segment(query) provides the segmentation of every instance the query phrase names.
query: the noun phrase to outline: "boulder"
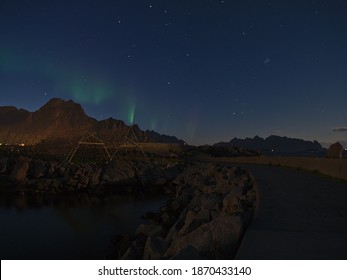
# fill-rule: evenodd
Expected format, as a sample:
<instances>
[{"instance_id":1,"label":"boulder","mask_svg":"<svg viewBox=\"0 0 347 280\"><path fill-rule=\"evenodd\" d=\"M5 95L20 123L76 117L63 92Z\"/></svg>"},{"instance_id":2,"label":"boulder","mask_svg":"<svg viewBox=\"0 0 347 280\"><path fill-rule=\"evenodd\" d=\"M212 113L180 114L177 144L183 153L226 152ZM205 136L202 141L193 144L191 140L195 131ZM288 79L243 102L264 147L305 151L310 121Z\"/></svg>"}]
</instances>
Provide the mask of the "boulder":
<instances>
[{"instance_id":1,"label":"boulder","mask_svg":"<svg viewBox=\"0 0 347 280\"><path fill-rule=\"evenodd\" d=\"M210 213L207 209L203 209L196 213L193 211L189 210L187 213L185 220L184 226L179 230L179 234L184 235L194 230L203 224L210 221Z\"/></svg>"},{"instance_id":2,"label":"boulder","mask_svg":"<svg viewBox=\"0 0 347 280\"><path fill-rule=\"evenodd\" d=\"M169 248L165 253L165 257L169 258L175 256L181 251L189 246L193 246L197 250L199 254L207 257L211 257L213 256L209 253L214 251L213 244L213 236L209 230L209 226L207 222L199 227L187 234L183 236L177 236L177 238L173 239Z\"/></svg>"},{"instance_id":3,"label":"boulder","mask_svg":"<svg viewBox=\"0 0 347 280\"><path fill-rule=\"evenodd\" d=\"M8 158L0 158L0 174L4 174L6 172L7 166Z\"/></svg>"},{"instance_id":4,"label":"boulder","mask_svg":"<svg viewBox=\"0 0 347 280\"><path fill-rule=\"evenodd\" d=\"M101 174L101 170L102 169L98 168L92 172L90 176L89 184L92 186L96 186L99 185L100 181Z\"/></svg>"},{"instance_id":5,"label":"boulder","mask_svg":"<svg viewBox=\"0 0 347 280\"><path fill-rule=\"evenodd\" d=\"M235 255L243 232L243 227L242 218L239 216L233 216L222 213L210 222L204 224L187 234L177 239L173 240L169 248L165 253L165 257L171 257L176 255L181 251L189 246L193 246L201 256L213 259L230 259Z\"/></svg>"},{"instance_id":6,"label":"boulder","mask_svg":"<svg viewBox=\"0 0 347 280\"><path fill-rule=\"evenodd\" d=\"M3 166L3 170L2 170L4 174L9 175L11 174L15 167L17 163L17 162L18 161L13 158L4 158L3 163L2 161Z\"/></svg>"},{"instance_id":7,"label":"boulder","mask_svg":"<svg viewBox=\"0 0 347 280\"><path fill-rule=\"evenodd\" d=\"M48 168L48 175L51 177L53 177L55 173L57 166L58 166L57 162L49 162L48 165L47 170Z\"/></svg>"},{"instance_id":8,"label":"boulder","mask_svg":"<svg viewBox=\"0 0 347 280\"><path fill-rule=\"evenodd\" d=\"M109 162L105 168L104 172L102 176L102 182L107 184L120 183L125 184L130 181L129 180L129 179L133 179L135 177L135 173L133 168L129 163L125 161L114 160Z\"/></svg>"},{"instance_id":9,"label":"boulder","mask_svg":"<svg viewBox=\"0 0 347 280\"><path fill-rule=\"evenodd\" d=\"M146 224L142 224L137 228L136 233L137 234L143 234L148 236L149 235L155 235L161 231L162 229L162 227L158 225L149 224L145 225Z\"/></svg>"},{"instance_id":10,"label":"boulder","mask_svg":"<svg viewBox=\"0 0 347 280\"><path fill-rule=\"evenodd\" d=\"M149 235L146 242L143 255L143 259L147 260L154 259L161 259L165 252L167 248L167 244L163 238L155 236Z\"/></svg>"},{"instance_id":11,"label":"boulder","mask_svg":"<svg viewBox=\"0 0 347 280\"><path fill-rule=\"evenodd\" d=\"M37 179L42 177L46 175L47 171L47 169L45 163L41 160L32 160L30 163L28 174L31 178Z\"/></svg>"},{"instance_id":12,"label":"boulder","mask_svg":"<svg viewBox=\"0 0 347 280\"><path fill-rule=\"evenodd\" d=\"M193 246L190 245L180 251L174 256L169 259L171 260L203 260L207 258L203 258L199 253Z\"/></svg>"},{"instance_id":13,"label":"boulder","mask_svg":"<svg viewBox=\"0 0 347 280\"><path fill-rule=\"evenodd\" d=\"M32 160L26 157L20 156L16 164L9 177L10 180L20 183L25 183L27 180L27 173L29 169L29 163Z\"/></svg>"},{"instance_id":14,"label":"boulder","mask_svg":"<svg viewBox=\"0 0 347 280\"><path fill-rule=\"evenodd\" d=\"M142 186L162 186L168 183L168 179L165 175L165 169L161 166L157 166L144 170L142 170L142 172L137 174L138 176L139 181Z\"/></svg>"},{"instance_id":15,"label":"boulder","mask_svg":"<svg viewBox=\"0 0 347 280\"><path fill-rule=\"evenodd\" d=\"M36 186L37 190L42 191L47 190L49 187L51 183L51 179L38 179L40 180L36 180Z\"/></svg>"},{"instance_id":16,"label":"boulder","mask_svg":"<svg viewBox=\"0 0 347 280\"><path fill-rule=\"evenodd\" d=\"M209 232L211 233L213 241L213 254L215 259L229 259L234 257L239 246L239 243L243 234L244 227L243 220L241 216L229 215L223 212L209 223Z\"/></svg>"},{"instance_id":17,"label":"boulder","mask_svg":"<svg viewBox=\"0 0 347 280\"><path fill-rule=\"evenodd\" d=\"M239 196L238 196L232 191L231 191L224 197L223 202L223 212L232 215L242 215L242 214L244 210Z\"/></svg>"}]
</instances>

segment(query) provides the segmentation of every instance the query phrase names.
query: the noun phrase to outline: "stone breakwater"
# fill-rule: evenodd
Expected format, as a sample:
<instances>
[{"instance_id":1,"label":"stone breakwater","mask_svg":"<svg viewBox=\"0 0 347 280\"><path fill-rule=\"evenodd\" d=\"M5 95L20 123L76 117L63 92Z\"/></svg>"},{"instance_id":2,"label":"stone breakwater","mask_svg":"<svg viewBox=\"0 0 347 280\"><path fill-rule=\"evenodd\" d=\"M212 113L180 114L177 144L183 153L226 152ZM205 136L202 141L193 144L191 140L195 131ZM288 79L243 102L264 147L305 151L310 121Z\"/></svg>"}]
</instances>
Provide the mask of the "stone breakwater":
<instances>
[{"instance_id":1,"label":"stone breakwater","mask_svg":"<svg viewBox=\"0 0 347 280\"><path fill-rule=\"evenodd\" d=\"M100 192L108 191L133 193L152 192L162 191L162 186L167 186L183 171L184 167L180 164L175 164L163 161L145 162L136 162L116 160L108 162L107 164L93 164L89 163L81 164L70 164L53 161L35 160L21 156L17 158L0 158L0 174L1 180L0 185L0 189L20 194L57 194L67 192L81 192L85 191Z\"/></svg>"},{"instance_id":2,"label":"stone breakwater","mask_svg":"<svg viewBox=\"0 0 347 280\"><path fill-rule=\"evenodd\" d=\"M114 241L114 253L108 258L125 259L233 259L237 251L243 235L253 216L256 203L255 183L252 177L247 171L237 167L224 166L220 164L206 163L173 163L167 160L155 160L151 162L135 162L115 160L103 165L91 164L69 164L52 161L34 160L26 157L0 158L0 190L11 192L22 195L55 194L74 192L110 192L138 194L146 193L163 192L168 195L168 202L156 213L148 213L143 216L150 222L140 225L133 236L117 236Z\"/></svg>"},{"instance_id":3,"label":"stone breakwater","mask_svg":"<svg viewBox=\"0 0 347 280\"><path fill-rule=\"evenodd\" d=\"M230 259L234 258L243 235L253 216L256 202L255 182L248 172L240 168L225 167L213 164L197 164L186 168L173 182L176 190L171 194L171 198L165 206L161 208L159 213L147 213L146 218L150 220L150 224L143 224L139 226L134 236L118 237L115 241L115 253L111 258L126 259Z\"/></svg>"}]
</instances>

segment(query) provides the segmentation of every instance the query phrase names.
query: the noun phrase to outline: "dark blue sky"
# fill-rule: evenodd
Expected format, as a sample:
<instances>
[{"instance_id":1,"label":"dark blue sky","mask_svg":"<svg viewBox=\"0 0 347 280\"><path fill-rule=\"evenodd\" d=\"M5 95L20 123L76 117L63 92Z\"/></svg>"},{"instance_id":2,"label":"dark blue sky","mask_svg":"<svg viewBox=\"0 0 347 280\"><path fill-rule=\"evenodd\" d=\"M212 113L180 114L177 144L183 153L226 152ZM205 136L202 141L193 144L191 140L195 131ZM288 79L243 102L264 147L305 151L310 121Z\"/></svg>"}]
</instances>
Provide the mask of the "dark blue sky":
<instances>
[{"instance_id":1,"label":"dark blue sky","mask_svg":"<svg viewBox=\"0 0 347 280\"><path fill-rule=\"evenodd\" d=\"M206 1L190 0L166 1L125 0L119 1L30 1L0 0L0 105L13 105L35 111L51 98L56 97L73 100L82 104L88 114L98 119L113 117L131 123L138 123L142 129L153 129L159 132L177 136L192 144L203 144L229 140L234 137L268 136L272 134L329 142L347 139L347 131L333 132L334 128L347 128L347 1L294 1L244 1Z\"/></svg>"}]
</instances>

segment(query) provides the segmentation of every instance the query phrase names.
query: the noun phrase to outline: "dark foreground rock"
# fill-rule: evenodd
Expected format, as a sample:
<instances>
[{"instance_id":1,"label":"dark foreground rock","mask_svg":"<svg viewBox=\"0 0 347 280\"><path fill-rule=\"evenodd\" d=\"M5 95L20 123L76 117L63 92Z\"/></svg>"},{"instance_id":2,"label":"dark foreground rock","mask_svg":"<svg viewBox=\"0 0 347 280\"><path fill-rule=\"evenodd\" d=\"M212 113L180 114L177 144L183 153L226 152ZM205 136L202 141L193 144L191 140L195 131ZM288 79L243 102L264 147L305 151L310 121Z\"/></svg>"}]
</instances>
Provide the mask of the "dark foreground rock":
<instances>
[{"instance_id":1,"label":"dark foreground rock","mask_svg":"<svg viewBox=\"0 0 347 280\"><path fill-rule=\"evenodd\" d=\"M110 258L125 259L232 259L236 253L243 235L253 215L256 199L254 181L248 172L240 168L203 163L197 164L175 164L169 161L151 161L137 162L116 160L103 165L93 164L70 164L51 161L34 160L24 157L0 159L0 189L23 195L28 194L59 194L73 192L87 193L92 192L99 193L110 192L140 194L158 192L166 192L171 199L156 213L147 213L143 216L151 223L139 226L134 236L119 237L114 241L115 252Z\"/></svg>"},{"instance_id":2,"label":"dark foreground rock","mask_svg":"<svg viewBox=\"0 0 347 280\"><path fill-rule=\"evenodd\" d=\"M104 164L95 164L91 163L77 164L71 164L52 161L34 160L21 156L17 158L0 158L0 174L1 178L0 187L0 191L4 190L22 194L55 194L67 192L79 192L83 191L94 192L103 192L107 191L120 193L125 192L132 193L155 192L160 192L182 172L183 167L179 165L165 162L155 163L149 161L139 162L120 160L114 160Z\"/></svg>"},{"instance_id":3,"label":"dark foreground rock","mask_svg":"<svg viewBox=\"0 0 347 280\"><path fill-rule=\"evenodd\" d=\"M113 257L121 259L232 259L236 253L245 230L253 215L256 199L254 181L247 171L238 168L224 167L211 164L198 164L185 169L173 182L176 190L167 205L161 208L159 213L146 215L151 220L151 225L140 225L134 237L120 238L116 244L116 253Z\"/></svg>"}]
</instances>

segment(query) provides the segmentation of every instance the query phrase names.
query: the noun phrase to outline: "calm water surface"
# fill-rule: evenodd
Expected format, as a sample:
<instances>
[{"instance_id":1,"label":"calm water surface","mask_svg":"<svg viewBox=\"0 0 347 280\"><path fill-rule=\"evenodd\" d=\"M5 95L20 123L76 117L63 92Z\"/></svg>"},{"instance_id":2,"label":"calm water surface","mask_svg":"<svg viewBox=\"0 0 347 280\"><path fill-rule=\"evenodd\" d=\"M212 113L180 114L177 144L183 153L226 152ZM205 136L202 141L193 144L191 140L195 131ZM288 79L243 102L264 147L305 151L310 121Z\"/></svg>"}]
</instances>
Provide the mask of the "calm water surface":
<instances>
[{"instance_id":1,"label":"calm water surface","mask_svg":"<svg viewBox=\"0 0 347 280\"><path fill-rule=\"evenodd\" d=\"M166 201L166 197L162 196L134 197L127 195L109 195L105 196L75 195L67 197L4 197L0 195L0 259L103 259L111 250L111 239L116 235L133 234L140 223L147 223L140 216L149 211L157 211Z\"/></svg>"}]
</instances>

